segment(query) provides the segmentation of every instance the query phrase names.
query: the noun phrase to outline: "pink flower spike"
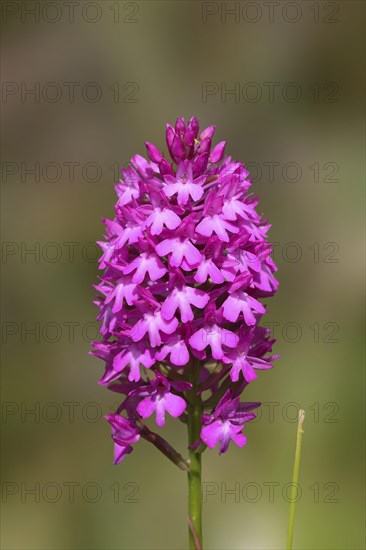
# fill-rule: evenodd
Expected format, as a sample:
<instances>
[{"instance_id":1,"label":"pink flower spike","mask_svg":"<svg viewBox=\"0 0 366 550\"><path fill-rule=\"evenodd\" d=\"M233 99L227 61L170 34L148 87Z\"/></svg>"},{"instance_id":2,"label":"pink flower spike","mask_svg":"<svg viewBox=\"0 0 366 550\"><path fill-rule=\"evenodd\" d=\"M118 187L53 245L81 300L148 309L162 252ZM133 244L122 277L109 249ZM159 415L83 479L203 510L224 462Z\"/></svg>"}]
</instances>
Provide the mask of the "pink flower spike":
<instances>
[{"instance_id":1,"label":"pink flower spike","mask_svg":"<svg viewBox=\"0 0 366 550\"><path fill-rule=\"evenodd\" d=\"M226 142L213 143L216 126L212 125L202 130L196 117L187 118L179 117L174 124L166 124L167 158L153 142L145 141L147 155L132 155L128 168L121 168L121 180L114 186L117 196L113 214L105 223L104 235L99 243L101 249L96 300L101 338L94 342L92 355L104 361L104 373L99 383L115 393L122 401L116 405L116 414L108 419L112 425L116 464L132 451L134 441L142 436L183 470L189 469L189 463L159 435L151 431L143 419L153 416L158 426L164 426L167 413L189 426L193 415L200 411L201 430L190 430L188 447L192 449L217 446L220 453L226 452L231 441L242 447L246 440L242 432L243 425L256 416L251 411L260 404L240 401L241 395L262 370L269 370L277 356L272 350L274 342L270 329L261 326L261 318L267 312L263 303L277 291L276 266L271 257L272 246L267 238L271 225L257 209L259 199L252 194L250 175L244 164L225 154Z\"/></svg>"}]
</instances>

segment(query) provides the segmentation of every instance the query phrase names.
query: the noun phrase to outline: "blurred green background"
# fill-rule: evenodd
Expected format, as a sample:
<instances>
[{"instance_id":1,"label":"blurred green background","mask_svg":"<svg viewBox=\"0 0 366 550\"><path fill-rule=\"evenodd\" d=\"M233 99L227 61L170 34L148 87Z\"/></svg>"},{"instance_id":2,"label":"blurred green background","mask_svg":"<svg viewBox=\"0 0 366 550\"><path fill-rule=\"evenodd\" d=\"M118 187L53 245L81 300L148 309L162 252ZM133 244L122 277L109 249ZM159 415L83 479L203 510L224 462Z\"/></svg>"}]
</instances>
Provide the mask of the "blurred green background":
<instances>
[{"instance_id":1,"label":"blurred green background","mask_svg":"<svg viewBox=\"0 0 366 550\"><path fill-rule=\"evenodd\" d=\"M268 323L275 323L276 352L282 354L274 370L263 374L248 388L246 399L264 402L261 418L245 429L249 440L244 450L232 447L226 456L207 451L204 456L204 545L210 549L284 549L296 428L292 421L298 405L306 410L305 430L294 546L299 549L364 549L364 323L363 310L364 226L364 3L356 1L328 2L219 2L171 1L105 2L77 2L71 9L63 2L2 2L2 195L3 199L2 400L2 549L185 549L187 544L186 476L143 440L120 466L113 466L109 425L100 417L116 407L116 396L96 384L103 371L102 362L87 355L96 330L93 284L97 277L96 250L92 243L104 233L100 217L113 215L116 163L125 164L134 153L144 154L145 139L165 148L164 125L178 116L198 116L202 126L217 124L216 140L228 140L227 153L252 166L260 208L271 221L276 260L279 267L280 291L269 302ZM187 439L183 426L170 421L164 433L184 454ZM239 96L224 93L236 87Z\"/></svg>"}]
</instances>

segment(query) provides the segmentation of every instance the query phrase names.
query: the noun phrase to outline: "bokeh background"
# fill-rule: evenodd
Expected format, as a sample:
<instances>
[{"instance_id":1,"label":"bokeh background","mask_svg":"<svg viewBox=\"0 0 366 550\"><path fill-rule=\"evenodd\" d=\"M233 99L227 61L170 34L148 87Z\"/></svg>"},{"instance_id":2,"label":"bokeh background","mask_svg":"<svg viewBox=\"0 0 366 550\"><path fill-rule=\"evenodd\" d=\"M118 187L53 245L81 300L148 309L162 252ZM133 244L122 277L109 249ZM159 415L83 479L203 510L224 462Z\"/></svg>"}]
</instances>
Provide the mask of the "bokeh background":
<instances>
[{"instance_id":1,"label":"bokeh background","mask_svg":"<svg viewBox=\"0 0 366 550\"><path fill-rule=\"evenodd\" d=\"M144 154L145 139L165 148L164 127L178 116L199 116L202 126L217 124L217 140L228 140L227 152L251 166L261 211L270 219L280 282L280 292L270 300L267 323L275 323L279 359L274 370L262 374L247 390L247 399L263 401L262 417L246 429L249 444L242 450L232 447L224 457L210 451L204 454L204 542L208 549L284 549L296 428L296 407L305 408L306 415L294 544L297 549L364 549L364 321L363 314L364 224L364 2L352 1L320 2L219 2L165 1L105 2L3 2L2 11L2 265L2 548L43 550L130 549L185 549L187 544L185 475L143 440L121 466L113 466L110 429L101 416L116 408L116 396L97 384L104 365L87 353L96 334L93 284L98 276L94 242L103 234L102 218L113 214L118 164L124 165L134 153ZM184 454L187 438L182 424L169 421L165 434ZM236 88L239 97L226 92Z\"/></svg>"}]
</instances>

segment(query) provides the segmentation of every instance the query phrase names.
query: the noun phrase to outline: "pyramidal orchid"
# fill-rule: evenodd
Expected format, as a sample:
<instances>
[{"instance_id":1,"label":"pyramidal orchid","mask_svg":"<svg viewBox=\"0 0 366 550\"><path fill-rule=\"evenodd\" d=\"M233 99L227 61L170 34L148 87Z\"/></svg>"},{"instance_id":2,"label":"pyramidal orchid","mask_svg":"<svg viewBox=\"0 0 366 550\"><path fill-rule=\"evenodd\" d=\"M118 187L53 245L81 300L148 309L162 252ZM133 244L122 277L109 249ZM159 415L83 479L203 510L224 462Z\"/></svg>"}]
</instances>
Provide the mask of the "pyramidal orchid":
<instances>
[{"instance_id":1,"label":"pyramidal orchid","mask_svg":"<svg viewBox=\"0 0 366 550\"><path fill-rule=\"evenodd\" d=\"M179 117L174 126L166 126L166 141L170 159L153 144L146 141L147 159L135 154L116 187L117 198L114 220L105 220L105 239L99 243L102 250L99 266L103 273L97 286L101 340L94 342L93 354L105 361L105 371L99 383L122 396L117 412L105 416L112 428L115 465L125 459L142 438L149 441L176 465L188 473L189 497L189 530L190 548L202 548L201 495L201 455L206 448L217 448L219 453L226 453L230 445L242 447L246 444L245 424L255 418L254 410L261 404L240 401L241 394L260 371L270 369L276 356L271 355L273 341L269 329L260 326L261 317L266 313L265 299L276 292L278 283L274 275L276 270L267 236L270 226L256 210L258 200L250 193L251 181L244 165L225 155L225 141L212 147L215 125L200 131L198 119L194 117L187 122ZM183 458L161 435L150 430L146 422L162 428L169 417L179 420L188 427L188 459Z\"/></svg>"}]
</instances>

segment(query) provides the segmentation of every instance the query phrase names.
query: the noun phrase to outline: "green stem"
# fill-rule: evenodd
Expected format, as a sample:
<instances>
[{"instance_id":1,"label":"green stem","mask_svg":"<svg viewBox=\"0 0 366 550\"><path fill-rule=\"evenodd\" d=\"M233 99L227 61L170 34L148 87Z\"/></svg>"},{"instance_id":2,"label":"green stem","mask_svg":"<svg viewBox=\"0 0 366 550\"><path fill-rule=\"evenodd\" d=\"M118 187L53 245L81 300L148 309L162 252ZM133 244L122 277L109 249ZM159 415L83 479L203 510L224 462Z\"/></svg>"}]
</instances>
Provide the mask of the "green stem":
<instances>
[{"instance_id":1,"label":"green stem","mask_svg":"<svg viewBox=\"0 0 366 550\"><path fill-rule=\"evenodd\" d=\"M297 435L296 444L295 459L294 463L292 481L290 501L290 507L288 524L287 539L287 550L292 550L295 512L297 496L297 491L299 475L302 441L303 431L302 426L305 416L305 412L300 409L298 417Z\"/></svg>"},{"instance_id":2,"label":"green stem","mask_svg":"<svg viewBox=\"0 0 366 550\"><path fill-rule=\"evenodd\" d=\"M189 546L190 550L200 550L202 547L202 506L201 483L201 453L199 448L189 449L189 461L190 467L188 473L189 504L188 508L189 514ZM202 408L201 395L197 396L199 372L199 365L196 361L191 363L191 378L192 388L189 393L190 395L190 407L188 413L188 442L190 446L198 441L200 436Z\"/></svg>"}]
</instances>

